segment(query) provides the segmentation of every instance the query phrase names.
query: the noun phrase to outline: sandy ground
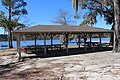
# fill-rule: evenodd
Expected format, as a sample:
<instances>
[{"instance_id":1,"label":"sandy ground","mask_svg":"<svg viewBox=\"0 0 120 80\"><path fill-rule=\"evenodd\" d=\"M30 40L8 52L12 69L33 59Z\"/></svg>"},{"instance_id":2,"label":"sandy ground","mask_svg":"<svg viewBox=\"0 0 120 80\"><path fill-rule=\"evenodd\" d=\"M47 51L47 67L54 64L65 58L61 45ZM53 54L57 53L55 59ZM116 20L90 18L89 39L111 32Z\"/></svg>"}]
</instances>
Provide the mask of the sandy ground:
<instances>
[{"instance_id":1,"label":"sandy ground","mask_svg":"<svg viewBox=\"0 0 120 80\"><path fill-rule=\"evenodd\" d=\"M118 53L112 53L112 51L96 52L94 53L80 54L68 56L55 57L45 58L25 58L24 61L20 62L18 62L17 57L18 59L17 51L14 49L9 49L5 50L0 50L0 80L120 80L120 54ZM23 54L23 56L27 56L27 54Z\"/></svg>"}]
</instances>

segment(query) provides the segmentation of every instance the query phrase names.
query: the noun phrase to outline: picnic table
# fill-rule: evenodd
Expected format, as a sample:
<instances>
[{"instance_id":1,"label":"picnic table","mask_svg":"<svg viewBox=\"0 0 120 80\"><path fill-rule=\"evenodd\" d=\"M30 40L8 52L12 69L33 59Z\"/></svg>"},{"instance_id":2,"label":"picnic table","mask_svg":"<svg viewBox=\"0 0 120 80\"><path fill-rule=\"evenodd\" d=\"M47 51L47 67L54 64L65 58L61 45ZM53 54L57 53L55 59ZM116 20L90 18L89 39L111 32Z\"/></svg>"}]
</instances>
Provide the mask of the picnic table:
<instances>
[{"instance_id":1,"label":"picnic table","mask_svg":"<svg viewBox=\"0 0 120 80\"><path fill-rule=\"evenodd\" d=\"M22 50L26 53L29 51L34 51L43 52L44 51L44 47L46 47L47 51L50 50L61 50L62 49L62 45L64 44L55 44L51 45L45 45L47 46L41 45L35 45L37 46L33 45L24 46Z\"/></svg>"},{"instance_id":2,"label":"picnic table","mask_svg":"<svg viewBox=\"0 0 120 80\"><path fill-rule=\"evenodd\" d=\"M100 45L100 42L86 42L86 46L92 47L91 46L93 47L97 46L98 47L100 46L103 47L101 46L105 47L103 46L108 47L110 46L110 43L101 43Z\"/></svg>"}]
</instances>

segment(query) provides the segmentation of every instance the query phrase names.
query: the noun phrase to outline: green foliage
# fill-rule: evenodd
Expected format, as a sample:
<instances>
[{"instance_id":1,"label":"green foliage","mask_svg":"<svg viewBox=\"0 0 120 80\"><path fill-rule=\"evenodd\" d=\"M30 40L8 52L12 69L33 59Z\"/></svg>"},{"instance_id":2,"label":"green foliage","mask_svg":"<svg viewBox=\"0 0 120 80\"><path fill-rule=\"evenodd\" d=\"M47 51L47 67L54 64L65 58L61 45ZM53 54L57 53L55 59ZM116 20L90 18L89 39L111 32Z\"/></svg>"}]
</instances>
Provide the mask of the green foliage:
<instances>
[{"instance_id":1,"label":"green foliage","mask_svg":"<svg viewBox=\"0 0 120 80\"><path fill-rule=\"evenodd\" d=\"M20 17L22 15L27 15L28 14L26 8L25 10L25 6L28 4L22 0L1 0L2 4L8 12L7 14L4 14L6 13L2 11L0 13L1 17L0 15L1 19L0 17L0 26L8 30L15 31L13 30L17 30L21 28L25 27L25 25L21 23L19 23ZM5 15L7 15L8 14L8 16Z\"/></svg>"},{"instance_id":2,"label":"green foliage","mask_svg":"<svg viewBox=\"0 0 120 80\"><path fill-rule=\"evenodd\" d=\"M12 31L18 30L19 29L25 27L25 25L21 23L19 23L19 22L21 15L27 15L28 14L26 9L25 8L26 4L27 5L26 1L25 3L24 0L1 0L2 4L5 8L7 11L6 13L3 11L0 12L0 27L2 27L6 30L8 31L8 38L9 48L12 48ZM6 16L7 15L9 16Z\"/></svg>"},{"instance_id":3,"label":"green foliage","mask_svg":"<svg viewBox=\"0 0 120 80\"><path fill-rule=\"evenodd\" d=\"M3 6L8 10L11 8L11 15L12 17L18 15L24 15L28 14L26 8L25 10L25 6L28 4L22 0L1 0Z\"/></svg>"},{"instance_id":4,"label":"green foliage","mask_svg":"<svg viewBox=\"0 0 120 80\"><path fill-rule=\"evenodd\" d=\"M104 17L105 20L107 24L114 24L114 14L113 5L113 1L111 0L79 0L79 5L83 11L85 11L84 17L83 15L84 21L80 24L83 25L87 25L91 24L92 25L97 23L97 16Z\"/></svg>"},{"instance_id":5,"label":"green foliage","mask_svg":"<svg viewBox=\"0 0 120 80\"><path fill-rule=\"evenodd\" d=\"M19 17L17 18L12 19L11 21L6 18L4 14L1 19L0 17L0 26L7 30L10 29L12 31L14 31L25 27L25 25L21 23L19 23L19 19L21 19ZM2 15L2 14L1 13L1 15Z\"/></svg>"},{"instance_id":6,"label":"green foliage","mask_svg":"<svg viewBox=\"0 0 120 80\"><path fill-rule=\"evenodd\" d=\"M8 36L7 34L0 34L0 41L2 41L7 40Z\"/></svg>"}]
</instances>

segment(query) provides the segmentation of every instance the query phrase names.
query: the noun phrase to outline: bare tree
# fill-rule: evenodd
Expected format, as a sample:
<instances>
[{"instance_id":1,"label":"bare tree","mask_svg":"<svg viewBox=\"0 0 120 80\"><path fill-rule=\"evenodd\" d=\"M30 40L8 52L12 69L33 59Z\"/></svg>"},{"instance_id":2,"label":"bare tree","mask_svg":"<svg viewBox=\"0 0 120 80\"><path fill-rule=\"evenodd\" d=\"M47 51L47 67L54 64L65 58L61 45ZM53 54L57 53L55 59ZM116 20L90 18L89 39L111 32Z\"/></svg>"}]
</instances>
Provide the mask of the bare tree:
<instances>
[{"instance_id":1,"label":"bare tree","mask_svg":"<svg viewBox=\"0 0 120 80\"><path fill-rule=\"evenodd\" d=\"M69 12L62 9L59 9L58 12L57 16L52 20L50 20L54 23L64 25L71 25L75 24L75 22L72 18L72 16Z\"/></svg>"}]
</instances>

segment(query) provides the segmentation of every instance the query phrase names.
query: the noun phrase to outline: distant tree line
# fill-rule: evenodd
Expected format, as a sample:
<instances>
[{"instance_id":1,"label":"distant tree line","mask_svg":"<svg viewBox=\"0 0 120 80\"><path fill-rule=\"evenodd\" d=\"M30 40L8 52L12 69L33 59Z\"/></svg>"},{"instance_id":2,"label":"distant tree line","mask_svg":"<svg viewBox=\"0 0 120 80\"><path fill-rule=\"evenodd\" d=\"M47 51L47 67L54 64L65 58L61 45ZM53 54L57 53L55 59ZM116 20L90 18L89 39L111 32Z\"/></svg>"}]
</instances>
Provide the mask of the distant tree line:
<instances>
[{"instance_id":1,"label":"distant tree line","mask_svg":"<svg viewBox=\"0 0 120 80\"><path fill-rule=\"evenodd\" d=\"M0 41L4 41L8 40L7 37L8 39L8 35L6 34L0 34Z\"/></svg>"},{"instance_id":2,"label":"distant tree line","mask_svg":"<svg viewBox=\"0 0 120 80\"><path fill-rule=\"evenodd\" d=\"M8 34L0 34L0 41L8 41ZM13 36L13 40L16 40L15 36L14 38Z\"/></svg>"}]
</instances>

